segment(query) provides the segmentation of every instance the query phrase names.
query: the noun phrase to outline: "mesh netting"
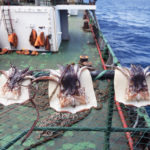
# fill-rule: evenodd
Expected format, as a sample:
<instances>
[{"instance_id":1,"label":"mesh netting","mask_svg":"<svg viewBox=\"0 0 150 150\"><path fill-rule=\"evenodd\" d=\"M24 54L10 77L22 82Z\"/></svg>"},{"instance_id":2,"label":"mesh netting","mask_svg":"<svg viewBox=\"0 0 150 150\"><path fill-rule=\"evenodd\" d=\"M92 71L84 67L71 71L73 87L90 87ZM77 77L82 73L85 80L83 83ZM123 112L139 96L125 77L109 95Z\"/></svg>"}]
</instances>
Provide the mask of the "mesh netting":
<instances>
[{"instance_id":1,"label":"mesh netting","mask_svg":"<svg viewBox=\"0 0 150 150\"><path fill-rule=\"evenodd\" d=\"M47 81L35 83L30 89L30 96L31 98L36 91L36 95L34 101L36 105L40 112L40 119L36 127L69 127L75 125L78 127L88 127L92 128L97 126L98 123L101 127L105 126L106 110L107 105L104 105L108 102L106 100L110 96L108 95L109 91L108 86L109 88L109 83L105 82L97 81L94 82L95 95L96 94L98 101L98 105L97 109L90 110L79 112L75 114L65 113L58 113L53 110L49 108L48 89L48 83ZM22 105L17 105L17 104L6 107L2 106L1 105L0 114L1 129L0 136L1 134L0 145L1 148L5 148L15 139L19 136L21 138L27 133L27 129L31 127L33 123L36 118L36 112L34 107L31 102L27 102ZM39 131L33 132L27 141L21 146L21 140L14 144L14 145L10 147L14 149L18 148L20 149L30 147L44 146L44 148L49 145L49 141L56 137L61 139L63 141L70 136L68 130L68 135L62 131L53 131L47 130L45 131ZM92 132L88 132L84 135L86 140L86 138L89 133L89 139L93 139L95 135L97 135L97 139L94 144L97 147L102 146L104 142L98 143L98 139L104 137L103 133L99 134L94 131ZM75 136L72 144L78 143L78 136L82 137L82 133L72 131L76 136ZM103 90L98 88L103 84ZM102 112L103 116L98 119ZM54 145L52 149L57 149Z\"/></svg>"},{"instance_id":2,"label":"mesh netting","mask_svg":"<svg viewBox=\"0 0 150 150\"><path fill-rule=\"evenodd\" d=\"M141 129L143 128L148 129L149 127L149 118L146 111L145 107L137 108L133 106L126 106L122 104L121 103L121 108L120 112L123 112L126 124L127 124L127 127L133 129L133 130L134 131L129 133L129 138L131 138L131 141L126 138L122 139L119 135L118 138L114 139L110 142L112 147L113 144L117 144L120 141L126 143L128 143L130 141L132 143L133 149L139 150L148 149L150 148L149 146L150 142L150 132L146 131L140 131L140 127ZM123 145L122 147L120 144L120 149L125 149ZM127 133L123 133L124 135L125 137ZM112 122L114 122L113 126L115 126L115 121ZM120 126L116 126L118 127L122 127L122 125ZM113 138L113 135L116 133L113 133L112 136ZM113 119L114 120L115 116ZM124 126L124 123L123 124Z\"/></svg>"},{"instance_id":3,"label":"mesh netting","mask_svg":"<svg viewBox=\"0 0 150 150\"><path fill-rule=\"evenodd\" d=\"M85 142L90 143L86 141L79 143L78 136L83 137L88 134L90 139L96 138L96 140L89 145L93 145L93 149L99 148L112 149L118 150L127 149L149 149L150 144L149 140L150 134L148 130L149 126L149 119L146 107L137 108L133 106L127 106L120 104L120 108L118 112L118 106L114 104L113 82L104 81L100 81L96 80L94 83L94 88L97 99L98 104L98 108L81 112L75 114L65 113L58 113L53 110L49 108L48 87L48 82L46 81L39 82L33 85L30 89L30 97L32 97L34 92L36 95L34 101L40 112L40 119L37 125L37 130L41 131L34 131L31 135L23 145L21 145L21 139L25 135L32 125L36 117L36 112L34 106L32 106L31 102L27 102L22 105L17 105L17 104L5 107L0 104L0 120L1 124L0 133L0 148L7 148L10 146L14 149L18 148L20 149L24 148L28 149L39 146L42 147L48 147L50 141L57 142L58 138L60 143L60 138L64 142L67 138L69 139L70 134L77 135L72 138L72 145L69 145L73 147L77 144L81 145ZM61 147L58 143L57 146L52 145L52 149L58 149ZM123 113L124 119L120 119L120 113ZM123 130L123 127L125 127L131 131ZM49 128L50 127L58 127L58 129ZM100 143L99 139L103 139ZM119 144L119 148L115 146ZM61 128L63 127L70 127L68 128ZM82 135L82 131L85 135ZM62 130L57 131L59 129ZM57 139L51 140L55 138ZM76 127L78 128L71 128Z\"/></svg>"}]
</instances>

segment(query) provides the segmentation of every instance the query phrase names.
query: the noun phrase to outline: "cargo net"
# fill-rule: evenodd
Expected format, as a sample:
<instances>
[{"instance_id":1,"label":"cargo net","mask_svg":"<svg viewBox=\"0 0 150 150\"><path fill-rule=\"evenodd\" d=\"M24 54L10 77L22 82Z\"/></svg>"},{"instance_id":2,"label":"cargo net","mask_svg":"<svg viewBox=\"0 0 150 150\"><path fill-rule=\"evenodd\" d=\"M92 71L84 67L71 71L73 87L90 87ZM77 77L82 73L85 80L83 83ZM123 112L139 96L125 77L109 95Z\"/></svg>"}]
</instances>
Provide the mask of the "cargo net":
<instances>
[{"instance_id":1,"label":"cargo net","mask_svg":"<svg viewBox=\"0 0 150 150\"><path fill-rule=\"evenodd\" d=\"M70 147L80 147L80 146L84 149L90 149L88 148L94 149L97 147L103 147L104 143L104 134L102 131L101 133L93 131L91 132L84 132L68 131L64 133L64 130L58 131L53 131L49 130L41 131L33 131L32 133L24 143L22 146L21 142L27 132L31 127L33 123L36 118L36 111L34 107L31 102L27 102L22 105L16 104L8 106L4 106L0 105L0 149L8 149L6 148L15 149L30 149L35 147L40 146L39 148L49 149L49 145L53 149L58 149L62 147L62 149L68 145L65 145L66 141L70 141ZM48 87L48 81L43 81L35 84L30 88L30 96L31 98L36 91L36 95L34 101L38 109L40 114L40 118L36 126L37 127L45 128L46 127L91 127L91 128L99 126L100 127L105 127L106 118L107 112L106 105L107 107L107 100L109 97L109 82L94 81L94 88L97 98L98 105L97 109L87 110L75 114L65 113L59 113L49 108ZM89 142L96 136L97 136L96 140ZM103 89L100 89L101 85L103 85ZM54 138L56 138L56 145L54 144L55 142ZM98 140L101 139L101 142Z\"/></svg>"}]
</instances>

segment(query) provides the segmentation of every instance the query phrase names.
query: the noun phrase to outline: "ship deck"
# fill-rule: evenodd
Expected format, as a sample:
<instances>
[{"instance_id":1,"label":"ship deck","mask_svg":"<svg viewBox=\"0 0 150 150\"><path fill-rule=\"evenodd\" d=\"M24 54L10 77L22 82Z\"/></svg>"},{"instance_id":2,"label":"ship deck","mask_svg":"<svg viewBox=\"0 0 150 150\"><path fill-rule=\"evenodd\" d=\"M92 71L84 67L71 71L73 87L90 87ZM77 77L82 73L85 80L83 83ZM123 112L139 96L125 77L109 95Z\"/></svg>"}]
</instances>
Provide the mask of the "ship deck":
<instances>
[{"instance_id":1,"label":"ship deck","mask_svg":"<svg viewBox=\"0 0 150 150\"><path fill-rule=\"evenodd\" d=\"M49 68L56 69L59 67L56 65L62 65L69 64L73 62L78 63L79 59L79 56L85 54L89 56L89 60L92 61L94 67L102 71L102 69L97 49L92 36L91 32L84 32L82 29L83 22L81 17L70 16L69 19L69 25L70 41L63 41L61 45L58 53L54 53L40 54L37 56L32 56L18 55L14 53L3 55L0 56L0 69L6 70L10 68L10 63L15 65L22 69L26 67L30 67L30 69L42 69ZM68 150L94 150L103 149L104 145L104 132L91 132L87 131L82 132L72 131L66 131L63 135L45 143L34 149ZM4 146L27 129L31 127L36 117L36 113L34 108L26 106L20 106L0 116L0 149ZM101 109L97 110L93 108L90 113L84 119L73 125L73 127L105 127L106 123L108 103L106 98L104 97L100 101ZM110 149L115 150L127 150L128 148L127 141L124 133L112 133L111 138L110 145ZM28 146L38 141L37 138L37 132L33 132L32 134L22 146L20 140L10 147L10 150L19 149L23 149ZM117 111L114 111L113 124L114 127L122 127L121 122ZM50 108L46 110L40 110L40 119L50 115L55 112ZM109 82L105 81L98 81L99 90L103 91L107 90ZM15 106L3 107L0 104L0 114Z\"/></svg>"}]
</instances>

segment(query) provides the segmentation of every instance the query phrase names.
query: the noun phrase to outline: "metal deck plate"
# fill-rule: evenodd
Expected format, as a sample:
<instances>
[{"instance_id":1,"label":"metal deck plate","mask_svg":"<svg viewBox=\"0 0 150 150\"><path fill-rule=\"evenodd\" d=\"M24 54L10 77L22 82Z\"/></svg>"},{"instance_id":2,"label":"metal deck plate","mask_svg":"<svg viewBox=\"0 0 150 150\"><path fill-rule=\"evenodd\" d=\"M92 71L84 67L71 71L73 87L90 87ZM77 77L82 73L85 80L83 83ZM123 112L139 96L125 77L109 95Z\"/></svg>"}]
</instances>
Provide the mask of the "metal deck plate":
<instances>
[{"instance_id":1,"label":"metal deck plate","mask_svg":"<svg viewBox=\"0 0 150 150\"><path fill-rule=\"evenodd\" d=\"M83 22L81 16L77 17L69 17L69 23L70 41L63 41L60 48L59 52L55 54L41 54L37 56L30 56L18 55L14 53L0 56L0 69L4 69L6 70L10 67L10 63L14 64L20 68L24 68L30 66L30 69L41 69L48 68L57 69L57 64L69 64L73 62L78 63L79 59L79 56L85 54L89 56L89 60L93 62L93 66L98 69L102 69L101 66L100 61L96 47L92 36L90 32L83 32L82 29ZM104 143L104 132L84 132L66 131L62 136L48 142L36 148L38 150L42 149L49 150L49 149L54 150L98 150L103 149ZM15 109L0 116L0 148L4 146L18 135L22 133L25 130L31 127L32 124L36 117L35 109L31 107L20 106ZM103 107L99 110L93 109L87 117L83 120L72 126L81 127L105 127L106 123L107 111L107 99L104 97L102 100ZM124 142L119 142L111 145L111 150L127 150L128 148L127 141L124 133L115 133L112 139L122 138ZM32 134L22 146L20 140L12 146L9 150L19 149L21 150L37 141L37 132L33 132ZM113 125L116 127L121 127L121 123L117 111L115 111L114 116ZM49 109L45 111L40 111L40 119L54 113L54 110ZM103 90L107 89L108 81L99 81L99 90ZM5 111L12 106L1 108L0 113Z\"/></svg>"}]
</instances>

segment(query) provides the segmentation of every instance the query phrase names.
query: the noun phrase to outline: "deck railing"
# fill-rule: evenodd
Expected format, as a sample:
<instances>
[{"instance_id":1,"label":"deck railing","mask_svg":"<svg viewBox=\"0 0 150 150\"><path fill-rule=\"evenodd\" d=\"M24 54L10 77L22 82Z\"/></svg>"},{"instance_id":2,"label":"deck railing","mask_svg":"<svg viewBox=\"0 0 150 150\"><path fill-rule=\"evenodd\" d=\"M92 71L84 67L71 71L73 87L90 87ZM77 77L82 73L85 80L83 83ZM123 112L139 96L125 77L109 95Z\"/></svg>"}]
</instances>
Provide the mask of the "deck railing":
<instances>
[{"instance_id":1,"label":"deck railing","mask_svg":"<svg viewBox=\"0 0 150 150\"><path fill-rule=\"evenodd\" d=\"M124 130L128 142L128 146L130 150L135 150L140 149L138 150L144 149L142 150L150 149L150 121L149 110L149 106L145 107L136 108L135 106L125 105L120 103L116 101L115 96L114 98L114 102L112 101L108 104L107 129L108 129L105 133L105 142L104 149L107 150L111 149L111 147L114 143L118 144L117 143L120 139L118 138L115 142L110 140L110 135L114 133L112 129L119 132ZM99 49L100 53L102 56L101 62L105 61L103 67L106 72L105 64L109 65L120 66L122 66L121 65L111 48L111 47L105 38L100 30L99 24L94 21L98 21L95 19L95 13L92 12L94 11L87 11L89 23L93 31L92 32L94 33L95 43L97 43L97 49ZM114 110L110 109L115 105L118 111L122 124L122 128L119 129L118 127L112 125L112 121L114 118L112 115ZM121 147L117 149L121 149L125 149L124 148L120 146ZM98 80L98 75L97 78Z\"/></svg>"},{"instance_id":2,"label":"deck railing","mask_svg":"<svg viewBox=\"0 0 150 150\"><path fill-rule=\"evenodd\" d=\"M97 0L85 0L87 1L81 0L10 0L4 1L6 0L0 0L0 5L43 5L47 6L52 5L95 5L96 1Z\"/></svg>"},{"instance_id":3,"label":"deck railing","mask_svg":"<svg viewBox=\"0 0 150 150\"><path fill-rule=\"evenodd\" d=\"M51 0L51 1L53 5L62 4L74 4L87 5L95 5L96 1L97 0L90 0L87 2L86 2L83 0Z\"/></svg>"}]
</instances>

